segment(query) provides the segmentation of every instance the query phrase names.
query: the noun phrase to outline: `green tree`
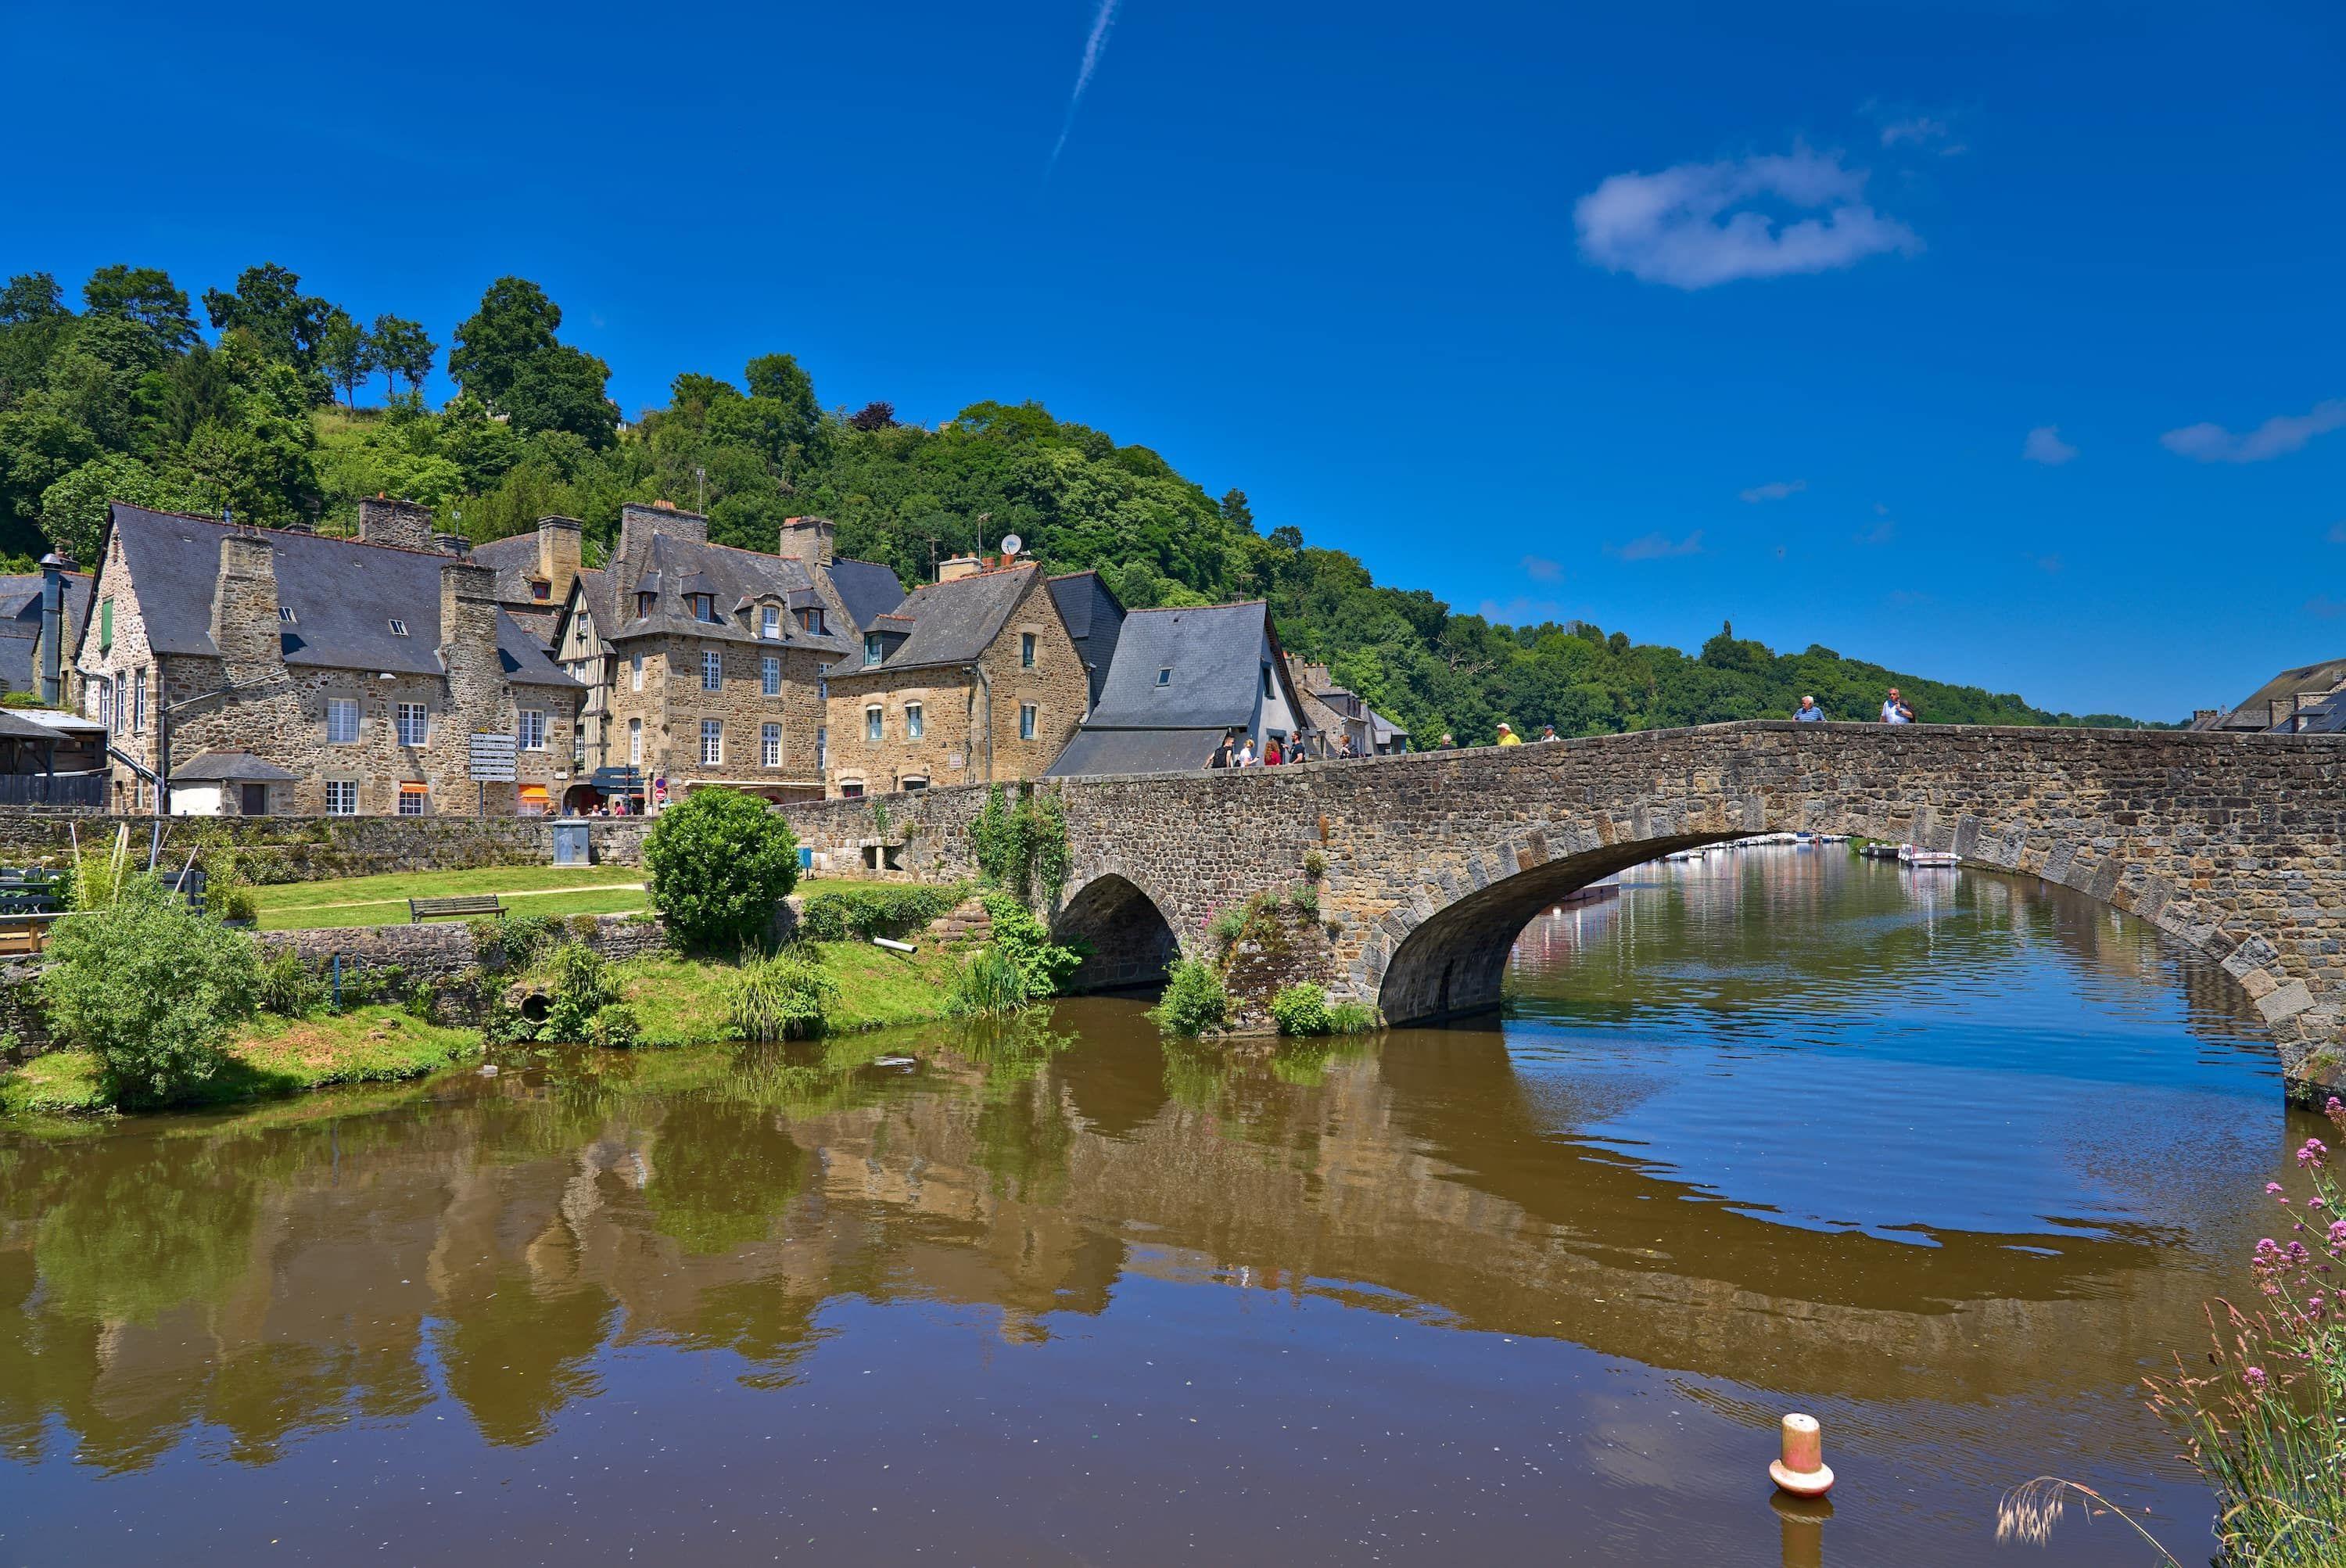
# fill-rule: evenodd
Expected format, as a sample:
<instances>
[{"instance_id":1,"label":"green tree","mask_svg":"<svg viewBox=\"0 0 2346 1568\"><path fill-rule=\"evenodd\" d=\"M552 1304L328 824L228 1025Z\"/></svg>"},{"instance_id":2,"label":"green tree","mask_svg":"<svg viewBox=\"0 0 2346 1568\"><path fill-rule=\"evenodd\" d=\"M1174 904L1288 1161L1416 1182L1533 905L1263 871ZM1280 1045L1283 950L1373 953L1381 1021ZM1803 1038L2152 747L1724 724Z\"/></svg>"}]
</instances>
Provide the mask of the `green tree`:
<instances>
[{"instance_id":1,"label":"green tree","mask_svg":"<svg viewBox=\"0 0 2346 1568\"><path fill-rule=\"evenodd\" d=\"M65 317L71 313L64 303L64 295L52 273L35 272L11 276L4 288L0 288L0 326L11 326Z\"/></svg>"},{"instance_id":2,"label":"green tree","mask_svg":"<svg viewBox=\"0 0 2346 1568\"><path fill-rule=\"evenodd\" d=\"M90 314L116 317L134 322L150 333L160 346L171 353L185 353L198 340L189 298L162 270L117 264L97 269L86 282L82 294Z\"/></svg>"},{"instance_id":3,"label":"green tree","mask_svg":"<svg viewBox=\"0 0 2346 1568\"><path fill-rule=\"evenodd\" d=\"M503 395L503 410L521 434L558 432L575 435L595 450L607 447L615 441L620 412L605 392L610 372L605 361L573 347L557 343L529 357Z\"/></svg>"},{"instance_id":4,"label":"green tree","mask_svg":"<svg viewBox=\"0 0 2346 1568\"><path fill-rule=\"evenodd\" d=\"M386 375L387 392L397 378L405 377L411 392L420 396L423 382L431 372L438 348L418 322L386 313L376 316L371 333L376 354L375 365Z\"/></svg>"},{"instance_id":5,"label":"green tree","mask_svg":"<svg viewBox=\"0 0 2346 1568\"><path fill-rule=\"evenodd\" d=\"M58 554L84 566L95 566L107 522L108 502L117 500L158 510L176 510L187 504L178 484L127 453L106 453L76 467L50 485L42 494L40 529Z\"/></svg>"},{"instance_id":6,"label":"green tree","mask_svg":"<svg viewBox=\"0 0 2346 1568\"><path fill-rule=\"evenodd\" d=\"M225 331L248 333L268 357L307 372L314 368L332 308L324 300L301 293L299 275L271 261L240 272L233 292L208 289L202 299L213 327Z\"/></svg>"},{"instance_id":7,"label":"green tree","mask_svg":"<svg viewBox=\"0 0 2346 1568\"><path fill-rule=\"evenodd\" d=\"M252 1016L258 1006L260 966L252 939L198 912L150 874L129 876L112 901L56 923L41 983L52 1026L61 1037L97 1056L103 1083L119 1105L153 1105L179 1097L213 1076L223 1064L221 1049L236 1026Z\"/></svg>"},{"instance_id":8,"label":"green tree","mask_svg":"<svg viewBox=\"0 0 2346 1568\"><path fill-rule=\"evenodd\" d=\"M677 937L693 946L724 952L761 939L771 925L776 902L790 893L798 877L798 845L785 820L757 798L721 787L703 787L688 794L658 816L643 847L652 901Z\"/></svg>"},{"instance_id":9,"label":"green tree","mask_svg":"<svg viewBox=\"0 0 2346 1568\"><path fill-rule=\"evenodd\" d=\"M560 310L534 281L509 276L496 280L484 294L478 311L458 325L448 360L448 372L464 392L477 397L494 412L507 412L504 401L534 357L558 345L556 335L563 316Z\"/></svg>"},{"instance_id":10,"label":"green tree","mask_svg":"<svg viewBox=\"0 0 2346 1568\"><path fill-rule=\"evenodd\" d=\"M318 363L332 383L343 389L347 406L354 410L356 390L377 368L376 347L368 333L341 307L332 308L324 323L319 345Z\"/></svg>"}]
</instances>

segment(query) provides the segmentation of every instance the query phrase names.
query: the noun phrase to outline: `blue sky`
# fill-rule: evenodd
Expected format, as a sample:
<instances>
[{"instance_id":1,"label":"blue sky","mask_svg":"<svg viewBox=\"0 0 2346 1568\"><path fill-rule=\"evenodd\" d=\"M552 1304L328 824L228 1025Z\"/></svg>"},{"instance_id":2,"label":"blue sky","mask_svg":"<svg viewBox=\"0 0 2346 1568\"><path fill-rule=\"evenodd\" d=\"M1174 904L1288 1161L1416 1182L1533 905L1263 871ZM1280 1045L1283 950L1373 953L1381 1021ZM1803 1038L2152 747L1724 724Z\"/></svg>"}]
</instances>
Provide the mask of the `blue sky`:
<instances>
[{"instance_id":1,"label":"blue sky","mask_svg":"<svg viewBox=\"0 0 2346 1568\"><path fill-rule=\"evenodd\" d=\"M882 399L930 423L980 398L1025 399L1155 448L1213 492L1245 488L1260 520L1360 554L1382 579L1512 619L1573 616L1690 647L1725 619L1781 648L1810 643L2062 707L2175 718L2346 647L2346 210L2340 199L2346 28L2335 5L2047 4L1451 7L1073 0L989 6L458 7L422 0L399 7L11 6L13 158L0 202L0 271L160 264L193 294L265 258L365 319L384 309L423 319L442 342L496 274L544 282L632 414L683 368L733 373L758 351L796 351L831 404Z\"/></svg>"}]
</instances>

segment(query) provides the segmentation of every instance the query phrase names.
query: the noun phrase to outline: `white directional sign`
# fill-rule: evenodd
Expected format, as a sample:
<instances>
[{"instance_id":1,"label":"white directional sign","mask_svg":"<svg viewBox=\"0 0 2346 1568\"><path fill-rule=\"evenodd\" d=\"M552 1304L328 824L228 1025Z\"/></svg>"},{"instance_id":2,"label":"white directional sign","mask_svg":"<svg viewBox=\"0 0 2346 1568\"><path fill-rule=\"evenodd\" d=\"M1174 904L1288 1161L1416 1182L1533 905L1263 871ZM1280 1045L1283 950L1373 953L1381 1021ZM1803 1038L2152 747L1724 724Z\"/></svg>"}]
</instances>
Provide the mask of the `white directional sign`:
<instances>
[{"instance_id":1,"label":"white directional sign","mask_svg":"<svg viewBox=\"0 0 2346 1568\"><path fill-rule=\"evenodd\" d=\"M474 733L470 738L470 759L469 778L478 781L514 781L516 778L516 738L509 733Z\"/></svg>"}]
</instances>

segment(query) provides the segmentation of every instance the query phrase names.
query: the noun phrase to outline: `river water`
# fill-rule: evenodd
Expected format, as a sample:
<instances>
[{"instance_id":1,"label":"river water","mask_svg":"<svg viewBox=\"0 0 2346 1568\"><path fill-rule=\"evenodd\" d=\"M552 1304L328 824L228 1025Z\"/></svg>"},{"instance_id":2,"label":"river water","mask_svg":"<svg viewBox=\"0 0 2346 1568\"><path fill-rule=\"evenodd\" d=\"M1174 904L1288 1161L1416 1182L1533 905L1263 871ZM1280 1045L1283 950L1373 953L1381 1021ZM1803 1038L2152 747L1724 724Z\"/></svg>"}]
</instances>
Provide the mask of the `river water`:
<instances>
[{"instance_id":1,"label":"river water","mask_svg":"<svg viewBox=\"0 0 2346 1568\"><path fill-rule=\"evenodd\" d=\"M1990 1554L1998 1494L2050 1470L2125 1500L2184 1562L2204 1558L2208 1504L2132 1385L2203 1337L2202 1299L2236 1288L2289 1147L2318 1128L2284 1110L2275 1065L2229 979L2144 926L2058 889L1968 872L1908 872L1830 850L1770 849L1638 870L1617 899L1554 911L1520 939L1504 1020L1273 1055L1163 1047L1130 1001L1077 1000L1017 1030L859 1037L811 1051L509 1054L503 1073L69 1134L0 1130L0 1563L384 1561L455 1563L1397 1562L1973 1563ZM1780 1518L1764 1471L1785 1409L1817 1413L1840 1479L1830 1520ZM2147 1561L2122 1524L2070 1517L2050 1546L1997 1554L2061 1564Z\"/></svg>"}]
</instances>

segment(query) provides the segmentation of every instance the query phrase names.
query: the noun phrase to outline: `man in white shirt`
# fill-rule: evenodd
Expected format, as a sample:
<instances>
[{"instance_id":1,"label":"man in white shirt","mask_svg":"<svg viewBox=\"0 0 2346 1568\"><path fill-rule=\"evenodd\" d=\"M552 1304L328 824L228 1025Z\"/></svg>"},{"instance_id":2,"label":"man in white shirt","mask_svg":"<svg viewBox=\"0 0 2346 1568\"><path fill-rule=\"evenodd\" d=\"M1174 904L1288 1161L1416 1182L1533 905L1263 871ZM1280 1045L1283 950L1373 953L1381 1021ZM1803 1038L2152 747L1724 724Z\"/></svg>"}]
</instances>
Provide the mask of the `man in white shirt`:
<instances>
[{"instance_id":1,"label":"man in white shirt","mask_svg":"<svg viewBox=\"0 0 2346 1568\"><path fill-rule=\"evenodd\" d=\"M1916 721L1912 708L1903 701L1898 689L1892 687L1882 707L1881 720L1886 724L1912 724Z\"/></svg>"}]
</instances>

